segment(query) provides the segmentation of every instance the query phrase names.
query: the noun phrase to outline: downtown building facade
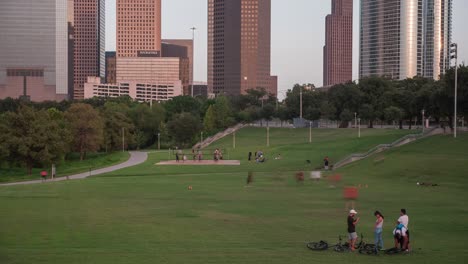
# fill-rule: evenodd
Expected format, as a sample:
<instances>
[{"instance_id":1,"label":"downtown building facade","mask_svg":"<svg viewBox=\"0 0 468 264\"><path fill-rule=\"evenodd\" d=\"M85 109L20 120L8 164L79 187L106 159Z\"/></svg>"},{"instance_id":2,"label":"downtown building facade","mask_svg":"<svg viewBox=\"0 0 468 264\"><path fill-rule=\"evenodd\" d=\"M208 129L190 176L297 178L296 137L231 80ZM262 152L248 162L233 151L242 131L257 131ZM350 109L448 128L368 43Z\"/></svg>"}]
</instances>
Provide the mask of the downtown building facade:
<instances>
[{"instance_id":1,"label":"downtown building facade","mask_svg":"<svg viewBox=\"0 0 468 264\"><path fill-rule=\"evenodd\" d=\"M353 0L332 0L332 13L326 17L325 44L323 54L324 58L323 67L323 86L331 86L352 81L353 45Z\"/></svg>"},{"instance_id":2,"label":"downtown building facade","mask_svg":"<svg viewBox=\"0 0 468 264\"><path fill-rule=\"evenodd\" d=\"M21 0L1 0L0 5L0 98L17 98L21 97L27 100L39 101L68 99L73 88L73 53L70 26L73 22L73 8L68 1L45 0L41 1Z\"/></svg>"},{"instance_id":3,"label":"downtown building facade","mask_svg":"<svg viewBox=\"0 0 468 264\"><path fill-rule=\"evenodd\" d=\"M359 77L382 76L392 79L404 79L419 76L429 78L438 79L449 66L450 57L449 52L451 41L452 15L452 0L361 0L360 56Z\"/></svg>"},{"instance_id":4,"label":"downtown building facade","mask_svg":"<svg viewBox=\"0 0 468 264\"><path fill-rule=\"evenodd\" d=\"M95 81L97 79L89 78L85 88L85 98L96 96L102 97L113 96L119 93L110 94L103 91L104 87L112 87L109 91L116 90L115 87L122 87L130 89L129 96L139 101L166 100L179 95L182 93L182 87L180 75L181 71L181 59L177 57L171 58L162 57L161 22L161 0L117 0L117 47L115 63L115 83L107 84ZM179 90L170 93L168 97L155 97L159 89L164 89ZM143 89L146 89L147 96L143 96ZM155 90L153 94L148 91ZM96 93L96 89L102 90Z\"/></svg>"},{"instance_id":5,"label":"downtown building facade","mask_svg":"<svg viewBox=\"0 0 468 264\"><path fill-rule=\"evenodd\" d=\"M271 0L240 0L236 1L224 0L208 0L208 89L210 93L232 95L245 94L248 89L264 88L269 94L277 95L277 78L271 75Z\"/></svg>"},{"instance_id":6,"label":"downtown building facade","mask_svg":"<svg viewBox=\"0 0 468 264\"><path fill-rule=\"evenodd\" d=\"M27 0L6 0L0 2L0 98L10 97L15 98L21 97L33 101L62 100L75 98L83 99L83 86L88 75L99 76L104 76L104 46L105 42L104 25L104 7L105 0L66 0L62 1L50 0L37 1Z\"/></svg>"}]
</instances>

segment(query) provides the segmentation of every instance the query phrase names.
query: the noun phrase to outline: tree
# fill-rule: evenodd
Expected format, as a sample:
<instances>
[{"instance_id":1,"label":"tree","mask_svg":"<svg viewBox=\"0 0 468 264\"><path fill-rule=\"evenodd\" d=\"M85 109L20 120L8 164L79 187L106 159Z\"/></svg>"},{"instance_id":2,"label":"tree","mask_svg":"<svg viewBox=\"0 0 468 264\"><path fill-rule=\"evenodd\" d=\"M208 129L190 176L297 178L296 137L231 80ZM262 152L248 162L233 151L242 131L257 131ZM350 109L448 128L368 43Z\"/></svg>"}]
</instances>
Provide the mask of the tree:
<instances>
[{"instance_id":1,"label":"tree","mask_svg":"<svg viewBox=\"0 0 468 264\"><path fill-rule=\"evenodd\" d=\"M390 122L399 121L404 117L404 112L403 110L399 108L394 106L391 106L385 109L384 110L384 114L385 120ZM400 128L401 130L401 127Z\"/></svg>"},{"instance_id":2,"label":"tree","mask_svg":"<svg viewBox=\"0 0 468 264\"><path fill-rule=\"evenodd\" d=\"M209 133L213 133L216 129L216 119L215 121L216 116L215 115L213 106L211 105L206 112L204 120L204 130Z\"/></svg>"},{"instance_id":3,"label":"tree","mask_svg":"<svg viewBox=\"0 0 468 264\"><path fill-rule=\"evenodd\" d=\"M340 128L347 128L349 125L349 121L353 120L354 116L354 115L349 109L345 109L341 112L340 116L341 124L340 123Z\"/></svg>"},{"instance_id":4,"label":"tree","mask_svg":"<svg viewBox=\"0 0 468 264\"><path fill-rule=\"evenodd\" d=\"M166 116L167 120L171 120L172 119L174 115L182 113L191 113L196 116L202 117L203 116L201 112L201 105L200 101L196 99L189 96L178 96L176 97L175 97L170 100L163 103L163 106L166 112Z\"/></svg>"},{"instance_id":5,"label":"tree","mask_svg":"<svg viewBox=\"0 0 468 264\"><path fill-rule=\"evenodd\" d=\"M227 98L223 96L216 97L215 104L213 105L213 109L215 117L216 129L221 130L221 129L225 129L232 125L234 122L234 118L233 118L231 109L230 104Z\"/></svg>"},{"instance_id":6,"label":"tree","mask_svg":"<svg viewBox=\"0 0 468 264\"><path fill-rule=\"evenodd\" d=\"M320 109L321 117L321 118L333 120L335 120L336 114L336 109L333 105L326 101L322 102Z\"/></svg>"},{"instance_id":7,"label":"tree","mask_svg":"<svg viewBox=\"0 0 468 264\"><path fill-rule=\"evenodd\" d=\"M109 149L113 150L117 150L122 148L122 131L124 128L125 132L126 144L129 145L134 143L134 136L136 136L134 132L134 126L131 120L127 115L128 108L124 105L111 102L107 102L104 106L101 115L104 122L104 144L106 151ZM141 144L137 144L139 148Z\"/></svg>"},{"instance_id":8,"label":"tree","mask_svg":"<svg viewBox=\"0 0 468 264\"><path fill-rule=\"evenodd\" d=\"M73 139L72 144L73 150L80 153L80 160L85 160L87 152L99 150L103 140L103 122L98 112L91 105L80 103L75 103L65 112L65 117L68 121Z\"/></svg>"},{"instance_id":9,"label":"tree","mask_svg":"<svg viewBox=\"0 0 468 264\"><path fill-rule=\"evenodd\" d=\"M182 113L180 114L176 114L171 121L169 121L167 125L169 133L173 138L177 144L181 144L183 146L187 146L193 143L195 138L201 130L202 126L200 119L196 116L190 113Z\"/></svg>"},{"instance_id":10,"label":"tree","mask_svg":"<svg viewBox=\"0 0 468 264\"><path fill-rule=\"evenodd\" d=\"M66 129L59 126L58 122L51 118L48 112L44 110L37 111L27 106L21 106L17 113L13 112L8 112L3 115L3 120L0 126L1 141L0 142L0 149L8 151L0 151L0 155L7 158L12 165L18 164L26 166L28 174L31 175L32 169L35 164L47 165L62 160L68 148L68 137Z\"/></svg>"},{"instance_id":11,"label":"tree","mask_svg":"<svg viewBox=\"0 0 468 264\"><path fill-rule=\"evenodd\" d=\"M166 113L164 107L160 104L153 104L152 108L145 104L139 104L129 110L129 115L134 125L135 135L138 135L137 140L137 147L142 148L147 147L155 143L157 139L157 134L161 132L160 125L165 119Z\"/></svg>"}]
</instances>

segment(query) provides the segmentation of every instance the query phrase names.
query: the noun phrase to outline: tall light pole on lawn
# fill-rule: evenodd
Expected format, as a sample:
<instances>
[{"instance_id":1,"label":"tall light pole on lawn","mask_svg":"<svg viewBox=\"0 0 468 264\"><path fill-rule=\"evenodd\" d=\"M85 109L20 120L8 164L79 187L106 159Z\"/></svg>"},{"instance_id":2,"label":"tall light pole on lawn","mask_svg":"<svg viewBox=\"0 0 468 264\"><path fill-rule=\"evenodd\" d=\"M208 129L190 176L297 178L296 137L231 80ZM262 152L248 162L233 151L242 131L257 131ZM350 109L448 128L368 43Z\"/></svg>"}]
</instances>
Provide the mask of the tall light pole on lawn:
<instances>
[{"instance_id":1,"label":"tall light pole on lawn","mask_svg":"<svg viewBox=\"0 0 468 264\"><path fill-rule=\"evenodd\" d=\"M312 123L313 122L309 121L309 143L312 143Z\"/></svg>"},{"instance_id":2,"label":"tall light pole on lawn","mask_svg":"<svg viewBox=\"0 0 468 264\"><path fill-rule=\"evenodd\" d=\"M455 77L454 96L454 138L457 138L457 102L458 74L458 54L457 56L458 51L458 47L456 43L452 43L450 46L451 61L453 59L455 59Z\"/></svg>"},{"instance_id":3,"label":"tall light pole on lawn","mask_svg":"<svg viewBox=\"0 0 468 264\"><path fill-rule=\"evenodd\" d=\"M194 97L194 90L193 92L194 87L193 83L195 74L194 69L195 71L195 31L197 28L195 27L190 28L192 31L192 55L193 53L192 60L192 71L191 88L191 97Z\"/></svg>"},{"instance_id":4,"label":"tall light pole on lawn","mask_svg":"<svg viewBox=\"0 0 468 264\"><path fill-rule=\"evenodd\" d=\"M361 120L362 119L358 118L358 138L361 138Z\"/></svg>"},{"instance_id":5,"label":"tall light pole on lawn","mask_svg":"<svg viewBox=\"0 0 468 264\"><path fill-rule=\"evenodd\" d=\"M424 133L425 129L425 121L424 123L425 115L425 110L423 109L421 113L422 113L422 133Z\"/></svg>"},{"instance_id":6,"label":"tall light pole on lawn","mask_svg":"<svg viewBox=\"0 0 468 264\"><path fill-rule=\"evenodd\" d=\"M160 150L160 133L157 134L158 138L158 150Z\"/></svg>"},{"instance_id":7,"label":"tall light pole on lawn","mask_svg":"<svg viewBox=\"0 0 468 264\"><path fill-rule=\"evenodd\" d=\"M303 98L302 93L302 86L300 89L300 118L302 121L303 115L303 107L302 96Z\"/></svg>"},{"instance_id":8,"label":"tall light pole on lawn","mask_svg":"<svg viewBox=\"0 0 468 264\"><path fill-rule=\"evenodd\" d=\"M122 149L124 153L125 151L125 136L124 138L125 134L125 129L126 128L122 127Z\"/></svg>"},{"instance_id":9,"label":"tall light pole on lawn","mask_svg":"<svg viewBox=\"0 0 468 264\"><path fill-rule=\"evenodd\" d=\"M355 117L355 128L357 128L357 112L354 113Z\"/></svg>"}]
</instances>

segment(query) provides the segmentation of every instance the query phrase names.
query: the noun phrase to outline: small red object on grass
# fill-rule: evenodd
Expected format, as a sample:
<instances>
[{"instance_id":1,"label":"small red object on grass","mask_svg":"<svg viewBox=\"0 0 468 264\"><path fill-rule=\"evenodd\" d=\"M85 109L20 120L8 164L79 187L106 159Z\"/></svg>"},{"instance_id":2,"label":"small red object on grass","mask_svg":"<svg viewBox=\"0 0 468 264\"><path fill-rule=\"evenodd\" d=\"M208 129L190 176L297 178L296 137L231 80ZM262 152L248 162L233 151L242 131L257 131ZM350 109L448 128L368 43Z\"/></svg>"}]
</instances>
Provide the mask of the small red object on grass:
<instances>
[{"instance_id":1,"label":"small red object on grass","mask_svg":"<svg viewBox=\"0 0 468 264\"><path fill-rule=\"evenodd\" d=\"M344 190L343 194L345 199L352 200L356 200L358 197L358 188L354 187L345 187Z\"/></svg>"},{"instance_id":2,"label":"small red object on grass","mask_svg":"<svg viewBox=\"0 0 468 264\"><path fill-rule=\"evenodd\" d=\"M40 173L42 177L46 177L48 175L47 171L43 171Z\"/></svg>"}]
</instances>

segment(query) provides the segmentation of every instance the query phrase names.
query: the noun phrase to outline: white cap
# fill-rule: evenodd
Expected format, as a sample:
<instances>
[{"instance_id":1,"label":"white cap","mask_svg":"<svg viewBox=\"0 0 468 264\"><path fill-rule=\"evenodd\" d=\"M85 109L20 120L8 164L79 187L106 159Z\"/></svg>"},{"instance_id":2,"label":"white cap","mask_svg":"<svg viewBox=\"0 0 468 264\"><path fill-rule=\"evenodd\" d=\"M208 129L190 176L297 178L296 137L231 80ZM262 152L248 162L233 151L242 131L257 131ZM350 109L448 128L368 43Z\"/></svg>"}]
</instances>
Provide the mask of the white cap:
<instances>
[{"instance_id":1,"label":"white cap","mask_svg":"<svg viewBox=\"0 0 468 264\"><path fill-rule=\"evenodd\" d=\"M352 211L351 209L349 213L352 214L357 214L357 210L356 212L353 208Z\"/></svg>"}]
</instances>

